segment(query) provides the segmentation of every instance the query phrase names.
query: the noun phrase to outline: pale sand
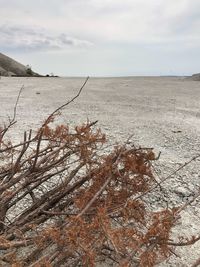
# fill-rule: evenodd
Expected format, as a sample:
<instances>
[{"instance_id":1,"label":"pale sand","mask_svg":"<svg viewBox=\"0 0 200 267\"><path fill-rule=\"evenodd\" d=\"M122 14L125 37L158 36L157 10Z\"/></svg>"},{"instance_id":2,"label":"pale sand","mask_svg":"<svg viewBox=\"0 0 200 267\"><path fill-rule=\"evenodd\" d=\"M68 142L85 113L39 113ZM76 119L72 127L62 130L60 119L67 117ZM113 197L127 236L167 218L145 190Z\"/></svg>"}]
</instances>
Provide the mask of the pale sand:
<instances>
[{"instance_id":1,"label":"pale sand","mask_svg":"<svg viewBox=\"0 0 200 267\"><path fill-rule=\"evenodd\" d=\"M200 153L200 82L186 80L182 78L168 77L130 77L126 78L91 78L78 99L63 111L63 117L58 120L75 125L84 122L88 119L92 121L98 120L98 126L110 137L112 142L117 141L123 142L132 134L131 140L137 145L148 147L154 147L157 154L161 150L161 156L158 163L157 163L161 177L164 177L181 164L187 161L194 156ZM31 128L36 129L43 121L47 115L60 105L72 98L78 91L85 78L12 78L2 77L0 81L0 123L7 121L7 115L12 116L14 104L20 87L24 84L24 89L20 98L17 113L17 123L11 132L15 140L19 140L22 135L24 130ZM191 196L200 184L200 161L196 161L183 171L176 177L164 185L166 188L166 197L170 199L171 206L181 203ZM185 220L182 225L177 226L177 233L181 232L186 233L190 236L200 232L200 207L199 199L191 209L185 212ZM200 242L191 248L180 248L176 251L180 253L181 259L173 257L168 264L163 264L160 266L190 266L191 262L200 257ZM152 205L164 205L159 196L155 195Z\"/></svg>"}]
</instances>

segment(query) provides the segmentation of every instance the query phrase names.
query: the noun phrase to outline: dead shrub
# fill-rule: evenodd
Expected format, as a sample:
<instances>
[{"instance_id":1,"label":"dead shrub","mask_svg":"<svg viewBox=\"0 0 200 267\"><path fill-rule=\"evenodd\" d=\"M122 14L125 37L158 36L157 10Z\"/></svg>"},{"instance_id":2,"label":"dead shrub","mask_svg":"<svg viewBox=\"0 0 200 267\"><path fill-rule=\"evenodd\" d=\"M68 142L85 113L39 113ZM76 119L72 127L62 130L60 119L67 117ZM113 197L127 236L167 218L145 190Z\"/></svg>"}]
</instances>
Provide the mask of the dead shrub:
<instances>
[{"instance_id":1,"label":"dead shrub","mask_svg":"<svg viewBox=\"0 0 200 267\"><path fill-rule=\"evenodd\" d=\"M149 202L154 188L158 186L154 178L151 166L151 162L156 159L152 149L144 148L136 148L127 142L122 145L117 145L109 149L105 149L107 141L105 135L95 126L96 122L83 124L72 129L67 125L60 125L56 126L51 124L58 109L49 116L45 122L33 136L32 131L25 132L23 142L15 145L0 138L0 155L1 159L0 176L0 256L1 266L94 266L99 262L104 262L118 266L153 266L173 254L173 247L177 245L190 245L197 241L199 237L177 243L170 239L170 233L177 220L181 209L177 208L158 211L151 210L145 198L148 192ZM9 126L0 131L3 138Z\"/></svg>"}]
</instances>

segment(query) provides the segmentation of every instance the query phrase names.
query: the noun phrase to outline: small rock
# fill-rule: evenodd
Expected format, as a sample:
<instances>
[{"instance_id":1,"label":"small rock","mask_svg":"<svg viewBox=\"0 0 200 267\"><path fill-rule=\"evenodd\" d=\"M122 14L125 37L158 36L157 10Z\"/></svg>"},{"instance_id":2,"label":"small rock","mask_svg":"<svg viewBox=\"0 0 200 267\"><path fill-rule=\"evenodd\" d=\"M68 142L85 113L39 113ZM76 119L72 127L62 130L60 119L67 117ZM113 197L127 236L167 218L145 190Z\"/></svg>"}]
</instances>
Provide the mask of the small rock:
<instances>
[{"instance_id":1,"label":"small rock","mask_svg":"<svg viewBox=\"0 0 200 267\"><path fill-rule=\"evenodd\" d=\"M185 188L181 186L177 187L174 191L175 193L181 197L187 197L191 195L191 193Z\"/></svg>"},{"instance_id":2,"label":"small rock","mask_svg":"<svg viewBox=\"0 0 200 267\"><path fill-rule=\"evenodd\" d=\"M173 133L181 133L183 131L179 130L172 130Z\"/></svg>"}]
</instances>

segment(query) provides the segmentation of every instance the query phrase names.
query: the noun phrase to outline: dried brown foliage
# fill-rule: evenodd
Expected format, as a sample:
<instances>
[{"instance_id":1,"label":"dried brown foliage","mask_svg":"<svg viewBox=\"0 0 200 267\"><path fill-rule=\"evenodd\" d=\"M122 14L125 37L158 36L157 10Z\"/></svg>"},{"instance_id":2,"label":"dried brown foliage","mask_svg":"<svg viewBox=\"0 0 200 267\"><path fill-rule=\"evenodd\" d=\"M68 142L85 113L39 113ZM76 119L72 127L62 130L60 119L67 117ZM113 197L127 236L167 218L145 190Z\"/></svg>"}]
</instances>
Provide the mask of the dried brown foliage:
<instances>
[{"instance_id":1,"label":"dried brown foliage","mask_svg":"<svg viewBox=\"0 0 200 267\"><path fill-rule=\"evenodd\" d=\"M24 134L24 141L16 145L1 138L0 143L0 155L1 159L0 172L0 266L96 266L97 262L104 262L118 266L152 266L170 256L173 252L172 247L178 245L189 245L197 241L199 237L177 244L170 239L171 228L175 225L180 209L152 211L144 196L148 193L148 198L157 185L152 173L151 162L156 159L152 149L144 148L136 148L126 143L109 149L106 146L106 137L101 131L95 127L96 122L83 124L72 129L67 125L50 126L56 113L52 113L35 135L31 131ZM1 136L3 137L9 126L1 130Z\"/></svg>"}]
</instances>

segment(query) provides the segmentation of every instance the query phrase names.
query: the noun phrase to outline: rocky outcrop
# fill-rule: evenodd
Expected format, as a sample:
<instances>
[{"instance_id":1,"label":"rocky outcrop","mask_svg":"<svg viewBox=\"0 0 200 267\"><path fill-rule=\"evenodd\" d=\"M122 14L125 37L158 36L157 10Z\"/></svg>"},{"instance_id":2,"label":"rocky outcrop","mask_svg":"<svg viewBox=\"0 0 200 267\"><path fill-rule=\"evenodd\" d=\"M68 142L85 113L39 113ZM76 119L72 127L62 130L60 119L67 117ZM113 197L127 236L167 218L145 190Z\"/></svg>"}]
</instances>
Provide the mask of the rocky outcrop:
<instances>
[{"instance_id":1,"label":"rocky outcrop","mask_svg":"<svg viewBox=\"0 0 200 267\"><path fill-rule=\"evenodd\" d=\"M193 75L189 78L192 80L196 81L200 81L200 73L198 73Z\"/></svg>"},{"instance_id":2,"label":"rocky outcrop","mask_svg":"<svg viewBox=\"0 0 200 267\"><path fill-rule=\"evenodd\" d=\"M32 71L31 69L24 65L5 55L1 53L0 54L0 75L3 76L26 76L40 76L40 75Z\"/></svg>"}]
</instances>

